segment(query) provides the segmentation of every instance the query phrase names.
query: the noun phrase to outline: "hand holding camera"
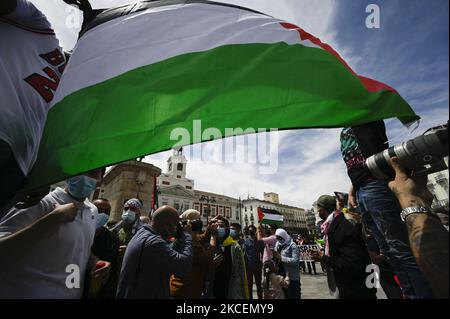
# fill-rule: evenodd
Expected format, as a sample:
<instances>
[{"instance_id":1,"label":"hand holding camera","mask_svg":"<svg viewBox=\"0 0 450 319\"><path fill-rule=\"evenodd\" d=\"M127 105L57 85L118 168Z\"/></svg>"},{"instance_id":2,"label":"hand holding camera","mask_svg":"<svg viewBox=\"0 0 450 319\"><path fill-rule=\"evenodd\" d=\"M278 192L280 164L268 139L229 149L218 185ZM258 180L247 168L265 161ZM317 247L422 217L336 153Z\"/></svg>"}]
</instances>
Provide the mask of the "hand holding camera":
<instances>
[{"instance_id":1,"label":"hand holding camera","mask_svg":"<svg viewBox=\"0 0 450 319\"><path fill-rule=\"evenodd\" d=\"M421 176L411 177L406 174L405 170L399 158L393 157L391 160L391 164L396 173L396 177L393 181L389 182L389 186L393 192L397 197L402 208L413 206L424 206L429 207L433 200L433 196L427 188L427 176Z\"/></svg>"}]
</instances>

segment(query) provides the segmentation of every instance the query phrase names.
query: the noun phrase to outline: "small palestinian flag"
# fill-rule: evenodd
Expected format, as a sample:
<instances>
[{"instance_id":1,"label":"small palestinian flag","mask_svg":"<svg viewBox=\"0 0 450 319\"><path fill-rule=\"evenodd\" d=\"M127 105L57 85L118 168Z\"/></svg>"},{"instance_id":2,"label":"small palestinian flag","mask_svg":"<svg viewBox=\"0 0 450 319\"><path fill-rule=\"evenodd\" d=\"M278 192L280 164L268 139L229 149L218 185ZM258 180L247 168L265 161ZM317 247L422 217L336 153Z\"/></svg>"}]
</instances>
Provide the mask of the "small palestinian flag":
<instances>
[{"instance_id":1,"label":"small palestinian flag","mask_svg":"<svg viewBox=\"0 0 450 319\"><path fill-rule=\"evenodd\" d=\"M283 215L277 211L275 210L260 208L258 208L258 219L260 224L273 225L279 227L283 226Z\"/></svg>"}]
</instances>

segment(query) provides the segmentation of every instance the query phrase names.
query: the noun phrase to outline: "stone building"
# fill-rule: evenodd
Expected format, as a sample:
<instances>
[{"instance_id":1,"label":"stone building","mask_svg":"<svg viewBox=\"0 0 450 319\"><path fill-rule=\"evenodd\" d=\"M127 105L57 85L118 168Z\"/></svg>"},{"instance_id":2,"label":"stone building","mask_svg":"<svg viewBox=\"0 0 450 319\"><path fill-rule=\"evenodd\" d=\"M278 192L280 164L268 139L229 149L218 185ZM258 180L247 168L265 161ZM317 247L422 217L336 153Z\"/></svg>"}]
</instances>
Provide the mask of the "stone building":
<instances>
[{"instance_id":1,"label":"stone building","mask_svg":"<svg viewBox=\"0 0 450 319\"><path fill-rule=\"evenodd\" d=\"M227 218L231 223L236 222L240 223L240 219L239 200L228 196L194 189L195 184L194 180L186 177L187 171L187 161L181 150L175 150L167 161L167 171L159 176L157 180L158 190L158 206L169 205L177 209L180 213L188 209L195 209L201 212L203 220L205 224L210 217L215 216L219 214Z\"/></svg>"},{"instance_id":2,"label":"stone building","mask_svg":"<svg viewBox=\"0 0 450 319\"><path fill-rule=\"evenodd\" d=\"M259 208L271 209L277 211L283 215L283 228L291 234L301 234L305 235L308 234L307 218L305 209L288 205L280 204L278 194L274 193L264 193L264 198L269 200L262 200L255 198L250 198L243 201L243 208L242 215L244 227L250 225L259 226L258 209Z\"/></svg>"},{"instance_id":3,"label":"stone building","mask_svg":"<svg viewBox=\"0 0 450 319\"><path fill-rule=\"evenodd\" d=\"M120 221L124 203L127 199L134 198L140 198L143 202L143 209L141 214L148 216L152 208L153 193L155 188L156 179L161 173L161 169L151 164L137 161L129 161L113 166L104 176L102 184L96 194L95 198L99 197L108 199L112 205L111 216L111 220Z\"/></svg>"}]
</instances>

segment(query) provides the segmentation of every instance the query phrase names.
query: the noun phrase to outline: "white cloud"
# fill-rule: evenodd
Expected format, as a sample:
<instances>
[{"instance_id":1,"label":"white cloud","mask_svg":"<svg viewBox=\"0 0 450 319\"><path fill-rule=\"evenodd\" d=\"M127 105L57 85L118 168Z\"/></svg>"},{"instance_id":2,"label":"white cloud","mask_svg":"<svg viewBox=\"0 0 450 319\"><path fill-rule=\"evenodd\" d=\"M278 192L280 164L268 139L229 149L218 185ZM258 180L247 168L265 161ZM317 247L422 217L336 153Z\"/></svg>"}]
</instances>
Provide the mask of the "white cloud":
<instances>
[{"instance_id":1,"label":"white cloud","mask_svg":"<svg viewBox=\"0 0 450 319\"><path fill-rule=\"evenodd\" d=\"M261 176L259 166L250 163L216 164L211 161L201 161L200 157L195 157L189 162L187 167L188 177L194 179L196 189L209 191L236 197L246 198L248 193L253 197L262 198L264 192L272 191L279 193L283 203L303 207L308 209L320 194L331 194L335 191L346 191L350 186L344 163L339 157L334 156L339 150L339 136L340 130L333 129L329 130L287 131L279 133L279 150L278 169L274 174ZM170 151L149 156L144 160L161 168L166 171L166 161L171 154ZM216 150L222 147L222 140L203 143ZM189 153L189 147L184 149Z\"/></svg>"}]
</instances>

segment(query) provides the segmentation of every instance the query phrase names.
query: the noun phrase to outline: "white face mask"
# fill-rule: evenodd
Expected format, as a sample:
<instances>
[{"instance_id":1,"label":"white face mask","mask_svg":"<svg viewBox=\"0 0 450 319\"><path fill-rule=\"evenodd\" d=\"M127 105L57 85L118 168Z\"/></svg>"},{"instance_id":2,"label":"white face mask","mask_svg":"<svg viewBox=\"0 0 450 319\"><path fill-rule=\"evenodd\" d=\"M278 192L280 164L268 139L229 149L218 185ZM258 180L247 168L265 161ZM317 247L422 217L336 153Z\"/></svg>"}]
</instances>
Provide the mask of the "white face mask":
<instances>
[{"instance_id":1,"label":"white face mask","mask_svg":"<svg viewBox=\"0 0 450 319\"><path fill-rule=\"evenodd\" d=\"M130 210L125 210L122 215L122 219L125 224L131 224L135 222L136 218L136 213Z\"/></svg>"},{"instance_id":2,"label":"white face mask","mask_svg":"<svg viewBox=\"0 0 450 319\"><path fill-rule=\"evenodd\" d=\"M81 176L76 176L69 179L68 178L67 185L69 194L78 199L84 199L88 197L95 189L97 184L97 180L93 178L83 175L79 175Z\"/></svg>"}]
</instances>

